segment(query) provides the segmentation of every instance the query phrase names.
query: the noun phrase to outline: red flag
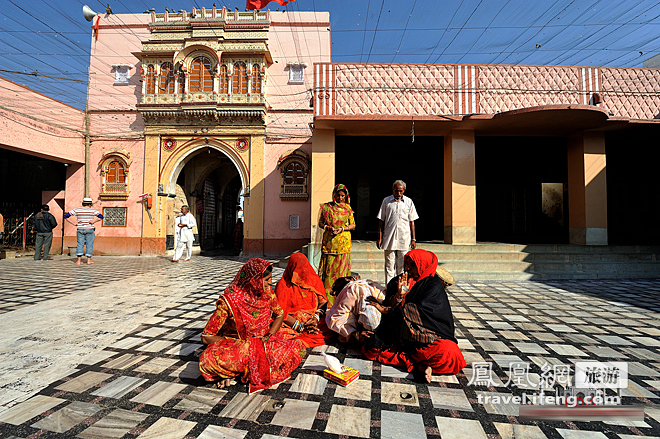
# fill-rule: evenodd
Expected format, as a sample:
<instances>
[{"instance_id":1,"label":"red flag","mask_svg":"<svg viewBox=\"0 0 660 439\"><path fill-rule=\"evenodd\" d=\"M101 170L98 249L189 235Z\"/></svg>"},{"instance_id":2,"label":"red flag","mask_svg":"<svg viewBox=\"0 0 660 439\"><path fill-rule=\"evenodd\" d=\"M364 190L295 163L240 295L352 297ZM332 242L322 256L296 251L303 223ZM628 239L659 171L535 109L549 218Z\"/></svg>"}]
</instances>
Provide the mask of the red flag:
<instances>
[{"instance_id":1,"label":"red flag","mask_svg":"<svg viewBox=\"0 0 660 439\"><path fill-rule=\"evenodd\" d=\"M99 16L95 17L97 18L96 22L93 26L95 38L98 39L98 35L99 27L100 18Z\"/></svg>"},{"instance_id":2,"label":"red flag","mask_svg":"<svg viewBox=\"0 0 660 439\"><path fill-rule=\"evenodd\" d=\"M284 6L290 2L296 0L247 0L246 7L247 10L263 9L269 2L274 1L279 4L279 5Z\"/></svg>"}]
</instances>

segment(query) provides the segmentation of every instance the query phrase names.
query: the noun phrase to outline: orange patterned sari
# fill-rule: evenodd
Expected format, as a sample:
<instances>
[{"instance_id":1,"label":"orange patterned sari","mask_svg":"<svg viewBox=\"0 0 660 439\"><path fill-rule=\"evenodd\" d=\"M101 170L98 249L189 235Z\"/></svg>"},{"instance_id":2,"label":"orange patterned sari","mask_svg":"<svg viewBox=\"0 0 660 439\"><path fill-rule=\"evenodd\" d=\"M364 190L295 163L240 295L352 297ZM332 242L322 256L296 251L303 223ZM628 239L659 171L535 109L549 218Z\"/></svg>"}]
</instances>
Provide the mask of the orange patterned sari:
<instances>
[{"instance_id":1,"label":"orange patterned sari","mask_svg":"<svg viewBox=\"0 0 660 439\"><path fill-rule=\"evenodd\" d=\"M280 316L283 312L270 288L266 291L263 286L263 272L271 264L259 258L252 258L242 268L216 303L216 310L209 320L203 332L204 335L223 335L225 339L208 345L200 357L199 368L204 378L209 381L236 377L242 374L242 382L249 382L250 393L267 388L287 379L305 356L305 348L299 341L283 339L279 333L272 336L265 342L260 338L269 330L273 315Z\"/></svg>"}]
</instances>

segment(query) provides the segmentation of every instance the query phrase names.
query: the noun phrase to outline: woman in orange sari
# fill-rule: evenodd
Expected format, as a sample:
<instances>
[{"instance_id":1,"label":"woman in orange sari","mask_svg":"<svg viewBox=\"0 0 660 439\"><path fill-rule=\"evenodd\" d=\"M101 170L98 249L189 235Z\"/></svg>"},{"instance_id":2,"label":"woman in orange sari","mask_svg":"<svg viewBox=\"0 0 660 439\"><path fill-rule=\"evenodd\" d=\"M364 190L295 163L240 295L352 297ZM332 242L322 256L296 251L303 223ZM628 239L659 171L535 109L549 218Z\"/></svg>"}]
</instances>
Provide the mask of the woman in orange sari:
<instances>
[{"instance_id":1,"label":"woman in orange sari","mask_svg":"<svg viewBox=\"0 0 660 439\"><path fill-rule=\"evenodd\" d=\"M284 314L271 288L272 280L272 265L266 261L258 258L249 259L216 302L216 310L209 320L202 333L201 340L207 347L199 358L199 368L206 381L218 381L217 387L221 388L229 385L232 378L242 375L243 382L249 382L249 393L262 390L287 379L305 356L305 347L297 340L286 340L277 333L284 318Z\"/></svg>"},{"instance_id":2,"label":"woman in orange sari","mask_svg":"<svg viewBox=\"0 0 660 439\"><path fill-rule=\"evenodd\" d=\"M307 347L321 346L334 335L326 326L324 317L328 301L324 285L305 256L301 253L293 253L290 257L285 271L276 288L276 294L278 301L284 312L284 322L279 331L285 339L297 339Z\"/></svg>"},{"instance_id":3,"label":"woman in orange sari","mask_svg":"<svg viewBox=\"0 0 660 439\"><path fill-rule=\"evenodd\" d=\"M318 224L319 230L323 232L321 251L321 259L319 265L318 273L325 287L326 293L329 294L335 281L339 278L349 276L351 272L351 236L350 231L355 229L355 223L352 209L350 205L350 197L346 186L338 183L333 190L332 196L333 201L321 205ZM329 296L330 303L334 302L334 296Z\"/></svg>"}]
</instances>

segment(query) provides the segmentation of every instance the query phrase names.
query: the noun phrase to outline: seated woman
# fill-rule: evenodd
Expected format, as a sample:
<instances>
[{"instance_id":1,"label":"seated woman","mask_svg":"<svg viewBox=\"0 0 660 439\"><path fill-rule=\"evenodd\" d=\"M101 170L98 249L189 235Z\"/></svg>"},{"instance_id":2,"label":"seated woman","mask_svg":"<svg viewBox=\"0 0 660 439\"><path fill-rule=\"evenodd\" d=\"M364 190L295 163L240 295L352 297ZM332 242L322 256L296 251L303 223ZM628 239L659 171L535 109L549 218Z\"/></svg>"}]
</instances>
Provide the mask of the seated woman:
<instances>
[{"instance_id":1,"label":"seated woman","mask_svg":"<svg viewBox=\"0 0 660 439\"><path fill-rule=\"evenodd\" d=\"M400 367L413 372L417 378L430 383L433 374L458 374L467 364L458 346L454 333L454 321L444 282L435 274L438 262L435 254L421 249L416 249L407 253L404 259L404 273L390 282L385 300L381 303L374 299L367 298L384 314L379 328L367 341L363 347L363 353L371 360Z\"/></svg>"},{"instance_id":2,"label":"seated woman","mask_svg":"<svg viewBox=\"0 0 660 439\"><path fill-rule=\"evenodd\" d=\"M363 330L374 332L381 322L381 314L371 303L367 301L367 297L373 297L380 301L385 298L385 287L371 280L361 280L354 276L338 278L333 285L331 293L336 298L332 307L327 313L325 320L328 328L339 334L339 341L343 343L349 342L352 336L360 342Z\"/></svg>"},{"instance_id":3,"label":"seated woman","mask_svg":"<svg viewBox=\"0 0 660 439\"><path fill-rule=\"evenodd\" d=\"M306 347L312 347L324 345L334 334L327 329L323 317L326 311L327 299L324 285L303 253L292 253L284 273L275 290L278 301L284 313L284 320L279 332L284 338L299 340Z\"/></svg>"},{"instance_id":4,"label":"seated woman","mask_svg":"<svg viewBox=\"0 0 660 439\"><path fill-rule=\"evenodd\" d=\"M286 340L277 333L282 323L284 315L271 288L272 280L272 264L258 258L252 258L245 263L232 282L216 302L216 310L209 320L202 333L201 340L207 347L199 358L199 368L206 381L219 381L217 387L221 388L229 385L232 379L242 374L242 382L249 382L249 393L262 390L287 379L305 356L305 348L300 342L293 340Z\"/></svg>"}]
</instances>

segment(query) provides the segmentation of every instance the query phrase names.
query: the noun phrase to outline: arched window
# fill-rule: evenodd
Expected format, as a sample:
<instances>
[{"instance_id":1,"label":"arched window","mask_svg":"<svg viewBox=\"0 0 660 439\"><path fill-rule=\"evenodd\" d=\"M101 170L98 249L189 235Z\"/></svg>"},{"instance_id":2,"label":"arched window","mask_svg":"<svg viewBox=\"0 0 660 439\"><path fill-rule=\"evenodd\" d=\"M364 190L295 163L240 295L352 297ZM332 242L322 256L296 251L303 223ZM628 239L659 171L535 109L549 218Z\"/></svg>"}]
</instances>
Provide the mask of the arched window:
<instances>
[{"instance_id":1,"label":"arched window","mask_svg":"<svg viewBox=\"0 0 660 439\"><path fill-rule=\"evenodd\" d=\"M124 166L118 161L112 161L109 165L107 169L106 182L112 184L117 183L126 184L126 178Z\"/></svg>"},{"instance_id":2,"label":"arched window","mask_svg":"<svg viewBox=\"0 0 660 439\"><path fill-rule=\"evenodd\" d=\"M245 63L241 62L234 63L234 71L232 77L232 94L247 94L247 71Z\"/></svg>"},{"instance_id":3,"label":"arched window","mask_svg":"<svg viewBox=\"0 0 660 439\"><path fill-rule=\"evenodd\" d=\"M129 169L131 161L129 152L120 148L112 148L110 151L103 155L99 163L101 170L101 190L99 194L101 199L127 199L129 192Z\"/></svg>"},{"instance_id":4,"label":"arched window","mask_svg":"<svg viewBox=\"0 0 660 439\"><path fill-rule=\"evenodd\" d=\"M229 87L228 89L229 79L228 75L227 66L223 64L220 68L220 80L219 93L222 94L228 94L228 93Z\"/></svg>"},{"instance_id":5,"label":"arched window","mask_svg":"<svg viewBox=\"0 0 660 439\"><path fill-rule=\"evenodd\" d=\"M288 164L285 169L284 178L284 185L301 185L305 183L305 173L304 168L300 162L295 161Z\"/></svg>"},{"instance_id":6,"label":"arched window","mask_svg":"<svg viewBox=\"0 0 660 439\"><path fill-rule=\"evenodd\" d=\"M213 92L213 82L212 63L210 59L204 56L199 56L192 60L190 71L189 86L190 92Z\"/></svg>"},{"instance_id":7,"label":"arched window","mask_svg":"<svg viewBox=\"0 0 660 439\"><path fill-rule=\"evenodd\" d=\"M147 68L146 87L146 94L155 94L155 75L154 66L150 64Z\"/></svg>"},{"instance_id":8,"label":"arched window","mask_svg":"<svg viewBox=\"0 0 660 439\"><path fill-rule=\"evenodd\" d=\"M174 88L175 76L173 66L171 62L166 62L161 65L159 83L159 93L170 94L174 94Z\"/></svg>"},{"instance_id":9,"label":"arched window","mask_svg":"<svg viewBox=\"0 0 660 439\"><path fill-rule=\"evenodd\" d=\"M252 83L252 87L251 92L254 94L260 94L261 92L261 80L260 67L257 63L252 66L252 77L251 79Z\"/></svg>"}]
</instances>

